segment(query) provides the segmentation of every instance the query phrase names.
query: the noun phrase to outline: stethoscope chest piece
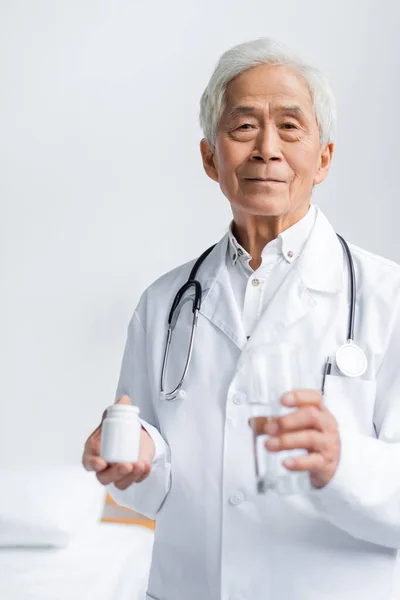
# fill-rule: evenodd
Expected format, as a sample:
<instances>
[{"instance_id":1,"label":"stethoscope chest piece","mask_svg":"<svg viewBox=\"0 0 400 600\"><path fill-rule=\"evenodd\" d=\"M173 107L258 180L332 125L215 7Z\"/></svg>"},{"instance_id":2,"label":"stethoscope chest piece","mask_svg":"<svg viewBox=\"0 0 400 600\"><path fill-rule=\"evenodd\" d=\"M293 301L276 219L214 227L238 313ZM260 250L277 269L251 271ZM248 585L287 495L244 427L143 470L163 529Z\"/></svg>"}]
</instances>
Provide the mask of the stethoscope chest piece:
<instances>
[{"instance_id":1,"label":"stethoscope chest piece","mask_svg":"<svg viewBox=\"0 0 400 600\"><path fill-rule=\"evenodd\" d=\"M347 377L359 377L364 374L367 368L367 359L363 350L349 339L346 343L339 347L336 353L336 364L340 372Z\"/></svg>"}]
</instances>

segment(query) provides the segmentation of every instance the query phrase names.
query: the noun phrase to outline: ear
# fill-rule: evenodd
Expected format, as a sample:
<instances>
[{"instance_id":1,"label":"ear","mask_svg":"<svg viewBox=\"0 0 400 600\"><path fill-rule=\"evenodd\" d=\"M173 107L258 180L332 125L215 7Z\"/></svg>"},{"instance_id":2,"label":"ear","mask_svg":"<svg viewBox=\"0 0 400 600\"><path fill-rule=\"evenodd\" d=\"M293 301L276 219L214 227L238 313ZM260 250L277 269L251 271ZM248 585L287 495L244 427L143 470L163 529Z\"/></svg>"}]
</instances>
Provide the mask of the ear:
<instances>
[{"instance_id":1,"label":"ear","mask_svg":"<svg viewBox=\"0 0 400 600\"><path fill-rule=\"evenodd\" d=\"M207 140L203 138L200 143L200 148L203 164L204 169L208 176L215 181L218 182L218 172L214 162L215 150Z\"/></svg>"},{"instance_id":2,"label":"ear","mask_svg":"<svg viewBox=\"0 0 400 600\"><path fill-rule=\"evenodd\" d=\"M325 180L328 174L331 162L334 149L334 143L330 142L321 149L320 159L320 163L319 168L314 178L313 183L315 186Z\"/></svg>"}]
</instances>

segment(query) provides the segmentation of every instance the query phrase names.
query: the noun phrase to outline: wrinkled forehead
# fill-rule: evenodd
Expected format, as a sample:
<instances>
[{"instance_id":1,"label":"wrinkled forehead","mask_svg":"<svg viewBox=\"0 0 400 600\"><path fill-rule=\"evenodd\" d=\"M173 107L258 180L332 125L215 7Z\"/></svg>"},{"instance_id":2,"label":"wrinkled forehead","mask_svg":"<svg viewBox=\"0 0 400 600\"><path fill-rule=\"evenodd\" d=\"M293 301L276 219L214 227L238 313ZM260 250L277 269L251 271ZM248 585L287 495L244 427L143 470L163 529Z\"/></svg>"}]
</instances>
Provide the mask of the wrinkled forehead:
<instances>
[{"instance_id":1,"label":"wrinkled forehead","mask_svg":"<svg viewBox=\"0 0 400 600\"><path fill-rule=\"evenodd\" d=\"M243 104L250 105L255 103L260 109L264 108L268 110L278 109L286 105L294 106L298 105L304 113L310 117L314 117L314 106L309 88L303 77L293 67L283 66L260 65L242 73L228 83L225 94L225 105L223 115L230 111L235 107Z\"/></svg>"}]
</instances>

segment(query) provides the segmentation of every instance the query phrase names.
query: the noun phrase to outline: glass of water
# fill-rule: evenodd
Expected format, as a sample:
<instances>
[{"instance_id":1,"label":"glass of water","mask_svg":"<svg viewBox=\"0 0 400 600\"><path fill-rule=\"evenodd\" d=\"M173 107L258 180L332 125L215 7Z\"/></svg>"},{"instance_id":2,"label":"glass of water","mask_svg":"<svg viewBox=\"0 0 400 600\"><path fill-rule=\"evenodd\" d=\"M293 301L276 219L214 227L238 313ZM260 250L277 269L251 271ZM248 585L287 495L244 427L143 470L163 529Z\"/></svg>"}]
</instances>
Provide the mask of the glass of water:
<instances>
[{"instance_id":1,"label":"glass of water","mask_svg":"<svg viewBox=\"0 0 400 600\"><path fill-rule=\"evenodd\" d=\"M308 450L304 449L282 450L274 453L265 448L265 443L270 436L264 432L264 428L268 421L272 422L274 418L288 414L298 409L282 405L281 399L284 394L292 390L306 388L304 372L302 373L299 347L286 343L271 345L262 345L248 351L246 358L246 374L248 374L248 400L253 438L257 492L262 494L272 490L279 494L292 494L306 492L312 488L308 471L290 471L282 464L285 459L306 455Z\"/></svg>"}]
</instances>

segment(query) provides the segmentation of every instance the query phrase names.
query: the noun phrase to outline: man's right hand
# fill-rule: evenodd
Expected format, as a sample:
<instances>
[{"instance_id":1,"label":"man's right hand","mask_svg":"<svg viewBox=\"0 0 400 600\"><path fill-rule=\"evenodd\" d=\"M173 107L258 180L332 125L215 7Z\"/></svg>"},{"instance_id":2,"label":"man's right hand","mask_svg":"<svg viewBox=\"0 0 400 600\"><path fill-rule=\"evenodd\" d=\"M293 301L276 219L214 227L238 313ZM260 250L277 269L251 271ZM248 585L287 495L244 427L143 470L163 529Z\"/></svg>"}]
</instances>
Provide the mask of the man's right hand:
<instances>
[{"instance_id":1,"label":"man's right hand","mask_svg":"<svg viewBox=\"0 0 400 600\"><path fill-rule=\"evenodd\" d=\"M143 481L150 474L152 462L155 452L155 448L153 440L146 430L142 427L141 432L139 452L138 460L134 463L116 463L110 464L100 457L100 448L102 424L106 416L106 411L104 411L100 424L89 437L85 444L82 462L86 470L96 472L96 476L100 483L104 485L112 483L119 489L123 490L129 487L133 483L137 483ZM131 404L131 399L125 395L118 399L117 404Z\"/></svg>"}]
</instances>

